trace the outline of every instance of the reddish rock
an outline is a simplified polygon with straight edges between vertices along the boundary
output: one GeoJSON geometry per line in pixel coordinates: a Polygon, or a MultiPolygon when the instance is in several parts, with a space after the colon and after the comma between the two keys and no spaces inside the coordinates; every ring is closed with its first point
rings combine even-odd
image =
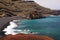
{"type": "Polygon", "coordinates": [[[53,40],[53,39],[47,36],[39,36],[28,34],[29,35],[25,34],[18,34],[16,35],[9,35],[5,36],[2,40],[53,40]]]}

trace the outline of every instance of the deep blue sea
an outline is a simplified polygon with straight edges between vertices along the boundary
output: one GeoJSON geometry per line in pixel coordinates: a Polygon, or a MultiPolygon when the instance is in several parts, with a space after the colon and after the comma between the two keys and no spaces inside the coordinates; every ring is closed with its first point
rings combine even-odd
{"type": "MultiPolygon", "coordinates": [[[[60,16],[48,16],[48,17],[40,19],[29,20],[23,19],[19,21],[18,21],[15,23],[19,26],[13,29],[19,30],[23,30],[24,31],[29,30],[26,32],[30,33],[29,32],[36,34],[35,33],[38,35],[48,36],[53,38],[55,40],[60,40],[60,16]]],[[[17,32],[17,31],[16,30],[16,32],[17,32]]]]}

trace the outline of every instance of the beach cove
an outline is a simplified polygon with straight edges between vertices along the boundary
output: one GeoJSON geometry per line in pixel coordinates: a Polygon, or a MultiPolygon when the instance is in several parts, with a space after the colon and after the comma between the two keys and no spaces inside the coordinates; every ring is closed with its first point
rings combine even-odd
{"type": "Polygon", "coordinates": [[[31,33],[36,35],[40,35],[41,37],[41,35],[46,36],[48,36],[54,39],[55,40],[60,40],[60,28],[59,30],[60,26],[60,23],[59,25],[60,21],[60,16],[48,16],[48,17],[40,19],[27,20],[26,19],[20,20],[16,20],[15,22],[17,26],[18,27],[12,28],[16,31],[13,32],[18,34],[21,33],[27,34],[31,33]],[[24,32],[24,30],[25,30],[25,31],[24,32]]]}

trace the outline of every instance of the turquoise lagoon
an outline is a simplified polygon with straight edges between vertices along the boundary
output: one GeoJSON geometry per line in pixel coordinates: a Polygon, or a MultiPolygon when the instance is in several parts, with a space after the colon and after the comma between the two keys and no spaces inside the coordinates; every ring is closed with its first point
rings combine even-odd
{"type": "MultiPolygon", "coordinates": [[[[48,16],[48,17],[40,19],[29,20],[23,19],[19,21],[15,22],[15,23],[19,26],[13,29],[20,30],[30,30],[28,32],[34,33],[38,33],[35,35],[42,35],[51,37],[55,40],[60,40],[60,16],[48,16]]],[[[17,32],[17,31],[16,30],[16,32],[17,32]]],[[[18,31],[18,33],[19,33],[19,32],[18,31]]]]}

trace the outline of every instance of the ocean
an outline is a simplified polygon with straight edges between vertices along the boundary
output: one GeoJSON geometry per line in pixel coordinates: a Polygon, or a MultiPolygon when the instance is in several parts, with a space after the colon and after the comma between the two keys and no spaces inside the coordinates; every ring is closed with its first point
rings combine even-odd
{"type": "Polygon", "coordinates": [[[6,26],[8,27],[3,30],[7,32],[5,33],[6,35],[11,34],[15,35],[16,34],[21,33],[28,34],[32,34],[39,35],[48,36],[54,39],[55,40],[60,40],[60,16],[47,16],[46,18],[38,19],[29,20],[25,19],[15,20],[11,21],[9,26],[6,26]]]}

